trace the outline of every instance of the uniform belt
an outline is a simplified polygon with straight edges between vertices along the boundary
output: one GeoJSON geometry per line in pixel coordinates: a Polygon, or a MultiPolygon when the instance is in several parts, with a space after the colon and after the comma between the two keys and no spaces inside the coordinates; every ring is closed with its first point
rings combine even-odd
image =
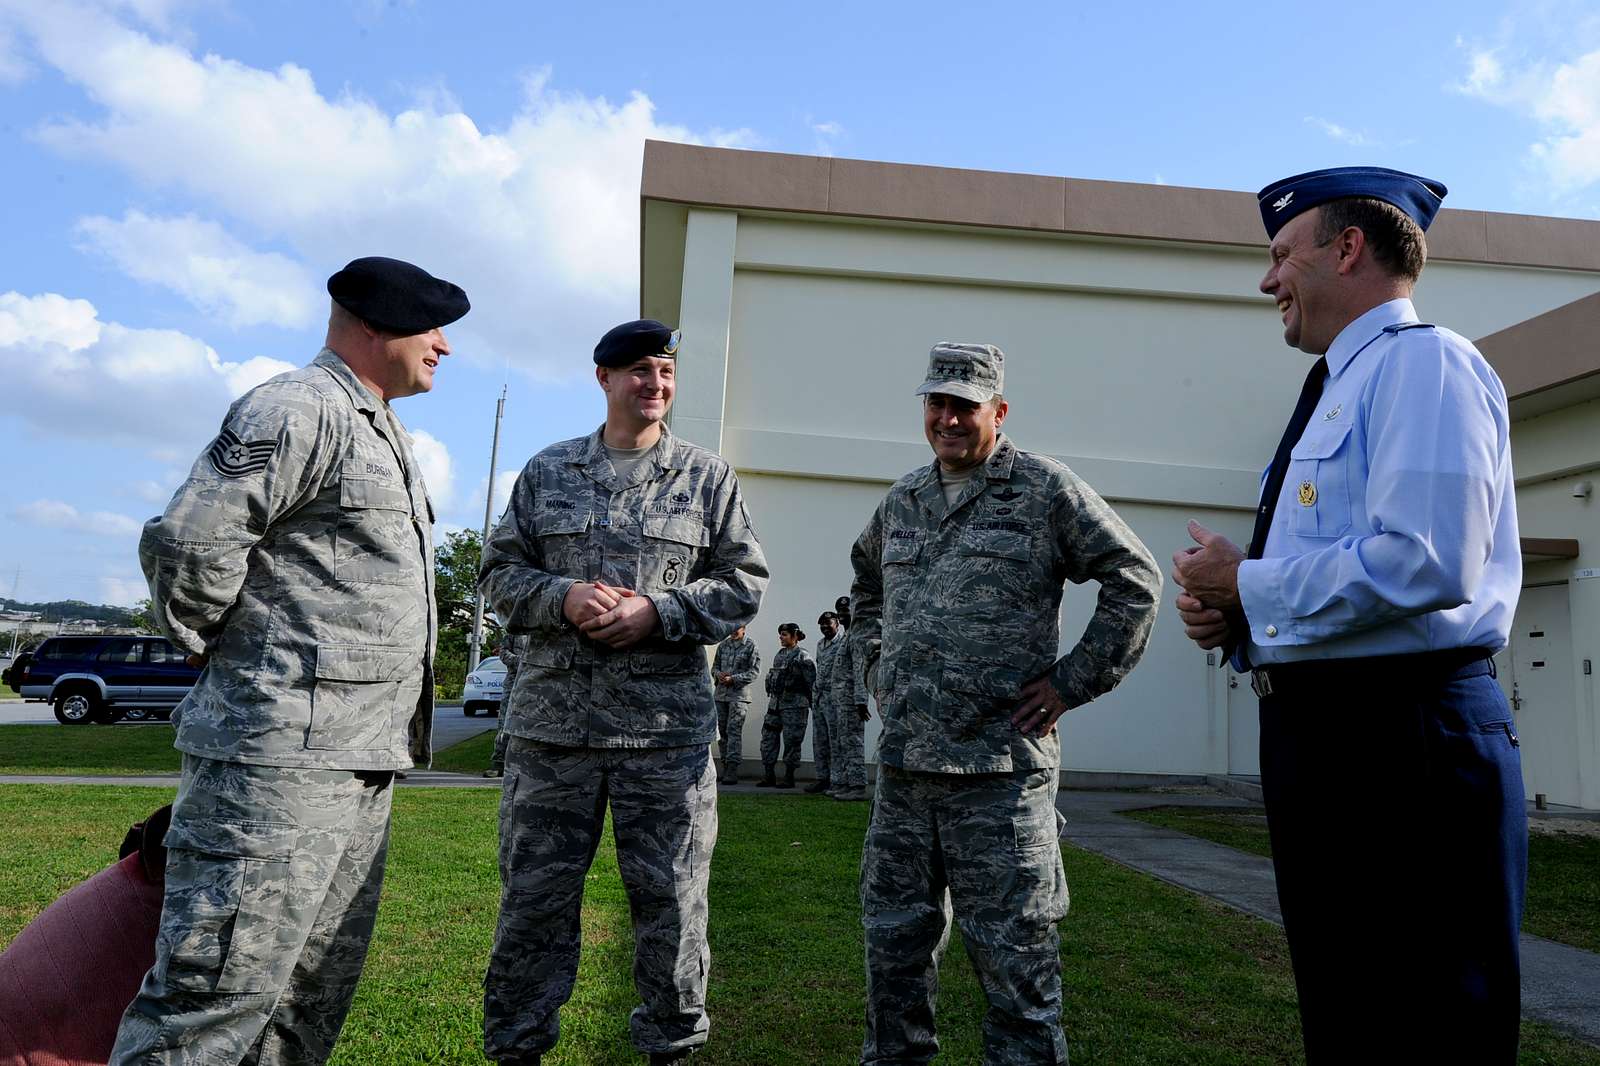
{"type": "Polygon", "coordinates": [[[1494,677],[1493,650],[1485,647],[1468,647],[1397,655],[1313,660],[1273,665],[1252,671],[1251,687],[1258,697],[1287,694],[1312,688],[1358,680],[1367,683],[1398,683],[1437,682],[1486,673],[1494,677]]]}

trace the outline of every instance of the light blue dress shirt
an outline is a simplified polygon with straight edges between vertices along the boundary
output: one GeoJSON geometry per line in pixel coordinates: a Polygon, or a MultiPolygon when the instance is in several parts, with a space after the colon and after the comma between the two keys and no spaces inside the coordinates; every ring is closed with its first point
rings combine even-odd
{"type": "Polygon", "coordinates": [[[1521,585],[1521,559],[1510,450],[1507,399],[1500,379],[1468,340],[1444,328],[1419,324],[1410,299],[1396,299],[1373,308],[1345,327],[1325,353],[1329,372],[1320,401],[1292,454],[1261,559],[1241,563],[1237,582],[1250,633],[1240,649],[1252,667],[1305,660],[1387,655],[1478,646],[1497,650],[1506,644],[1521,585]]]}

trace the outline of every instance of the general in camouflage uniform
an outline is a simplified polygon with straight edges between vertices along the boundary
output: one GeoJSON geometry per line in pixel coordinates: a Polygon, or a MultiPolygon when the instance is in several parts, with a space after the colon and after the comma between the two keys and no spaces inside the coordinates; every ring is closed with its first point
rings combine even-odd
{"type": "Polygon", "coordinates": [[[715,767],[709,752],[716,725],[713,687],[703,647],[718,643],[754,616],[769,575],[731,467],[718,456],[674,437],[661,422],[671,403],[678,334],[657,323],[641,320],[610,331],[596,349],[597,377],[607,394],[607,423],[591,435],[555,444],[534,456],[516,482],[508,509],[485,545],[479,583],[504,627],[521,638],[517,682],[503,704],[508,742],[500,825],[501,910],[485,986],[485,1054],[500,1063],[534,1063],[559,1040],[559,1009],[570,997],[578,970],[583,887],[610,805],[618,862],[634,919],[635,983],[642,1002],[631,1015],[632,1043],[655,1062],[674,1062],[705,1042],[709,1026],[704,1000],[709,954],[706,937],[708,869],[717,832],[715,767]]]}
{"type": "Polygon", "coordinates": [[[1003,354],[991,345],[941,344],[933,349],[923,393],[925,430],[938,460],[896,482],[853,547],[855,635],[878,646],[868,677],[883,713],[880,770],[862,863],[861,885],[868,982],[865,1064],[926,1063],[937,1053],[934,1019],[937,970],[953,911],[987,996],[985,1064],[1066,1063],[1068,1050],[1060,1025],[1060,967],[1056,926],[1069,905],[1054,805],[1061,756],[1054,724],[1059,715],[1110,690],[1134,667],[1146,646],[1158,601],[1160,576],[1148,551],[1105,502],[1067,468],[1054,460],[1020,451],[1001,434],[1003,354]],[[1066,656],[1056,659],[1063,582],[1099,581],[1097,608],[1082,638],[1066,656]]]}
{"type": "Polygon", "coordinates": [[[322,1063],[329,1057],[356,988],[376,914],[385,861],[394,773],[430,757],[435,637],[431,505],[407,435],[387,401],[431,389],[434,367],[450,349],[440,329],[469,308],[462,290],[397,260],[356,260],[328,281],[334,304],[326,348],[304,369],[279,376],[241,396],[165,511],[145,526],[139,551],[159,626],[206,669],[174,714],[183,770],[167,836],[168,860],[156,961],[122,1020],[111,1063],[322,1063]]]}
{"type": "Polygon", "coordinates": [[[755,642],[747,637],[742,626],[718,646],[712,668],[715,685],[718,735],[723,761],[722,784],[736,784],[742,759],[743,729],[750,702],[749,689],[759,672],[760,656],[755,642]]]}
{"type": "Polygon", "coordinates": [[[815,663],[800,645],[807,635],[794,623],[783,623],[778,630],[781,646],[764,681],[769,705],[763,722],[760,752],[765,774],[756,787],[792,788],[810,715],[816,676],[815,663]],[[780,738],[785,769],[784,779],[778,780],[775,773],[780,754],[780,738]]]}
{"type": "Polygon", "coordinates": [[[870,650],[851,625],[848,597],[840,597],[836,604],[836,611],[843,630],[835,647],[827,681],[823,680],[819,654],[818,700],[827,699],[831,705],[832,737],[830,747],[832,766],[831,796],[838,800],[857,801],[865,799],[864,730],[869,717],[867,688],[865,682],[866,653],[870,650]]]}

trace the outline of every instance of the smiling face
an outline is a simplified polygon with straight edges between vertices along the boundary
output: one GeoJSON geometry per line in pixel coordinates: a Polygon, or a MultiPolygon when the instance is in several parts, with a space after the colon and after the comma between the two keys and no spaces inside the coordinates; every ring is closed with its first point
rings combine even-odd
{"type": "Polygon", "coordinates": [[[829,639],[833,638],[837,630],[837,623],[835,619],[830,617],[824,617],[819,620],[819,628],[824,638],[829,639]]]}
{"type": "Polygon", "coordinates": [[[952,472],[960,472],[982,463],[994,449],[998,432],[1009,408],[1004,400],[980,403],[934,391],[924,396],[924,423],[926,436],[942,468],[952,472]]]}
{"type": "Polygon", "coordinates": [[[1260,284],[1260,290],[1275,299],[1283,323],[1285,343],[1307,353],[1322,355],[1347,323],[1349,316],[1339,270],[1340,252],[1338,239],[1319,246],[1316,241],[1321,208],[1315,208],[1298,215],[1278,231],[1269,248],[1269,269],[1260,284]]]}
{"type": "Polygon", "coordinates": [[[607,424],[621,429],[636,432],[664,419],[671,405],[675,390],[675,359],[652,356],[642,358],[623,368],[596,367],[597,379],[607,396],[607,424]]]}
{"type": "Polygon", "coordinates": [[[384,375],[382,395],[387,400],[428,392],[432,389],[435,371],[443,358],[452,351],[440,328],[435,328],[425,333],[407,335],[377,334],[381,347],[384,375]]]}
{"type": "Polygon", "coordinates": [[[785,630],[780,630],[778,634],[780,643],[783,648],[788,649],[795,647],[798,642],[796,634],[791,631],[785,630]]]}

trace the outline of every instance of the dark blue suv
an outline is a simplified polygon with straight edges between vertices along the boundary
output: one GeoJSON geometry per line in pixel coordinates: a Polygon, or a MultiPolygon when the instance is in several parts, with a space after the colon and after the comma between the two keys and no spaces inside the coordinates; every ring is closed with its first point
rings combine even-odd
{"type": "Polygon", "coordinates": [[[25,699],[46,701],[53,704],[55,717],[63,724],[112,723],[125,717],[135,719],[156,716],[167,717],[199,678],[200,670],[187,664],[186,654],[163,637],[141,636],[77,636],[48,638],[30,654],[18,657],[10,672],[10,682],[25,699]]]}

